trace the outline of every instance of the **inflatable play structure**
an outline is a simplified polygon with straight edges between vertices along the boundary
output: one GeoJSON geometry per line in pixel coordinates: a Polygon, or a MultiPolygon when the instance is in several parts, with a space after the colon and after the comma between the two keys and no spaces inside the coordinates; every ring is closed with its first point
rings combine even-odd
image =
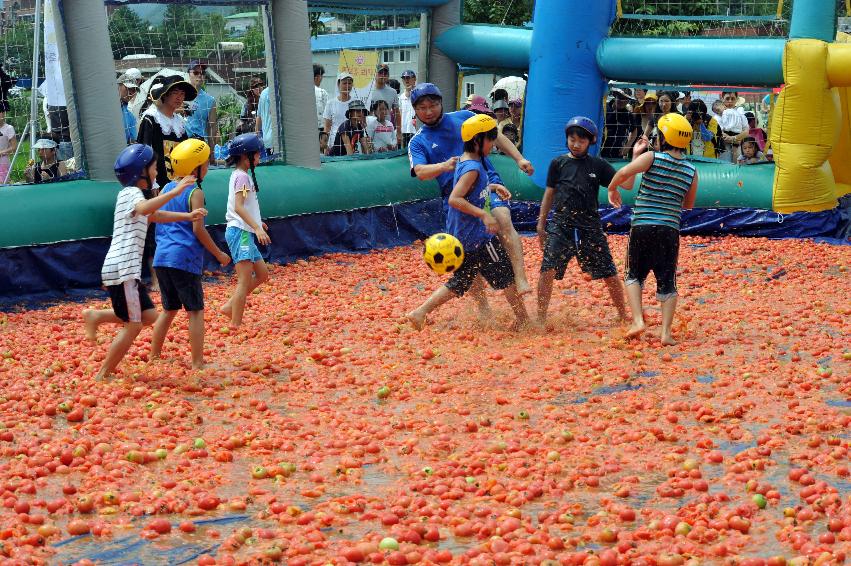
{"type": "MultiPolygon", "coordinates": [[[[419,74],[442,87],[447,111],[455,100],[459,65],[529,71],[524,122],[524,152],[538,171],[531,180],[518,172],[512,161],[496,157],[495,163],[515,195],[515,220],[534,221],[549,161],[564,150],[563,125],[572,114],[589,115],[601,124],[608,80],[650,84],[785,85],[774,110],[769,134],[777,163],[750,167],[698,162],[701,182],[696,209],[684,217],[684,231],[796,237],[837,236],[848,216],[836,201],[851,190],[851,43],[836,41],[836,4],[834,0],[795,1],[789,38],[632,38],[608,37],[619,10],[618,0],[537,0],[532,29],[462,24],[461,0],[336,0],[316,3],[333,9],[421,9],[427,12],[428,47],[419,74]]],[[[281,261],[331,251],[358,251],[410,242],[441,228],[437,185],[411,179],[406,157],[320,163],[314,110],[308,8],[306,0],[268,0],[262,3],[272,46],[267,56],[277,132],[276,149],[282,160],[258,169],[264,211],[271,228],[270,260],[281,261]]],[[[76,155],[83,155],[88,179],[41,185],[0,188],[0,295],[6,297],[100,285],[99,268],[108,246],[117,185],[112,169],[115,156],[124,143],[120,105],[114,89],[105,89],[115,78],[104,4],[99,1],[74,2],[49,0],[60,17],[56,30],[64,82],[72,92],[68,104],[76,155]]],[[[221,238],[229,170],[211,170],[204,182],[214,237],[221,238]]],[[[603,220],[612,232],[628,228],[628,211],[607,209],[603,220]]]]}

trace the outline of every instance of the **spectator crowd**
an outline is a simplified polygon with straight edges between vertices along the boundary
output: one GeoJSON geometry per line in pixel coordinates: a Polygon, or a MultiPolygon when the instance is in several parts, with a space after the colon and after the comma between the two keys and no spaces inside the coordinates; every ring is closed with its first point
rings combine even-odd
{"type": "Polygon", "coordinates": [[[687,91],[657,91],[614,87],[610,89],[610,95],[606,105],[604,136],[601,155],[608,159],[630,159],[635,145],[642,136],[652,141],[658,136],[658,120],[668,114],[676,114],[686,117],[695,133],[686,151],[687,155],[715,159],[725,162],[739,164],[753,164],[773,160],[771,149],[767,147],[767,134],[758,124],[757,113],[745,109],[746,100],[735,91],[725,91],[708,106],[704,100],[692,97],[692,93],[687,91]]]}
{"type": "MultiPolygon", "coordinates": [[[[170,177],[168,159],[171,148],[187,138],[201,139],[211,146],[223,145],[235,135],[253,132],[261,136],[268,153],[274,145],[273,121],[269,90],[261,76],[251,77],[244,95],[245,100],[235,124],[223,135],[225,117],[218,111],[216,98],[205,90],[207,65],[198,60],[191,60],[182,74],[158,74],[148,79],[136,68],[127,69],[117,79],[126,142],[151,144],[159,156],[158,183],[164,187],[170,177]]],[[[686,154],[738,164],[752,164],[774,160],[765,130],[758,125],[766,121],[766,101],[746,111],[746,100],[734,91],[723,92],[718,99],[697,98],[687,91],[636,89],[612,87],[608,93],[600,156],[609,159],[630,159],[635,145],[643,136],[651,140],[658,136],[658,120],[669,113],[683,115],[696,131],[686,154]]],[[[378,65],[373,82],[365,89],[355,89],[353,75],[344,71],[337,75],[333,94],[321,87],[325,71],[323,65],[313,64],[319,151],[327,157],[380,154],[405,149],[420,126],[411,103],[411,93],[418,81],[416,71],[407,69],[395,81],[387,64],[378,65]]],[[[523,112],[523,98],[510,98],[507,90],[496,88],[489,96],[469,95],[463,108],[495,118],[499,132],[521,149],[523,112]]],[[[64,140],[51,133],[40,134],[34,147],[38,158],[30,161],[23,172],[27,183],[43,183],[59,179],[74,171],[74,159],[67,160],[64,140]]],[[[0,107],[0,184],[8,182],[12,158],[19,144],[13,126],[5,121],[5,108],[0,107]]],[[[212,153],[210,163],[218,161],[212,153]]]]}

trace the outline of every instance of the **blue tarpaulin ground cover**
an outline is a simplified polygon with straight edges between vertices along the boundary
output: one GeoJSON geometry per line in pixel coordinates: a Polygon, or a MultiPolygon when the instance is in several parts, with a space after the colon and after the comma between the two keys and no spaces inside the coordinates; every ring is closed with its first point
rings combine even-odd
{"type": "MultiPolygon", "coordinates": [[[[342,212],[323,213],[268,220],[272,244],[266,251],[266,260],[276,263],[287,263],[300,258],[334,252],[360,252],[408,244],[443,229],[440,199],[342,212]]],[[[108,237],[35,246],[0,249],[0,309],[28,306],[46,300],[85,298],[101,286],[100,269],[109,245],[108,237]]],[[[776,238],[811,238],[833,244],[851,244],[851,202],[846,197],[842,206],[826,212],[782,215],[771,211],[741,208],[697,209],[684,212],[682,234],[687,235],[729,235],[776,238]]],[[[512,217],[519,231],[534,232],[539,210],[539,202],[516,202],[512,204],[512,217]]],[[[628,233],[631,213],[629,208],[614,209],[600,208],[603,225],[608,233],[628,233]]],[[[224,226],[211,226],[210,231],[214,239],[225,250],[224,226]]],[[[218,265],[212,257],[207,257],[207,269],[216,270],[218,265]]]]}

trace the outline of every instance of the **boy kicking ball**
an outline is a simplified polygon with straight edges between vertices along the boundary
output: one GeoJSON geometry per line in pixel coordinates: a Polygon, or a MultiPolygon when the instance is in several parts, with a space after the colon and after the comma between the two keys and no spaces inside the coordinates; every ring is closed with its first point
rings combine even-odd
{"type": "Polygon", "coordinates": [[[441,305],[456,297],[462,296],[471,289],[476,278],[480,275],[495,289],[503,290],[516,318],[516,324],[518,328],[528,323],[528,316],[520,295],[518,294],[511,262],[498,237],[499,225],[491,212],[490,199],[491,187],[483,161],[493,147],[498,133],[496,121],[488,115],[480,114],[464,121],[461,131],[464,144],[464,152],[455,169],[455,184],[448,201],[450,207],[447,220],[447,230],[460,241],[464,248],[464,261],[446,284],[437,289],[421,306],[408,314],[407,319],[415,329],[420,330],[424,327],[427,315],[441,305]]]}
{"type": "Polygon", "coordinates": [[[157,317],[157,312],[141,280],[142,261],[148,222],[167,222],[194,221],[207,215],[205,208],[198,208],[189,213],[159,211],[161,207],[182,194],[185,189],[195,183],[194,176],[186,176],[171,192],[146,200],[142,190],[154,190],[157,171],[156,157],[152,147],[134,143],[123,150],[115,161],[115,174],[124,187],[118,194],[115,208],[112,240],[102,268],[102,280],[109,293],[113,308],[106,310],[87,309],[83,313],[86,336],[90,341],[96,341],[98,327],[105,323],[124,324],[113,341],[101,368],[94,379],[100,381],[111,375],[129,350],[142,328],[153,324],[157,317]]]}

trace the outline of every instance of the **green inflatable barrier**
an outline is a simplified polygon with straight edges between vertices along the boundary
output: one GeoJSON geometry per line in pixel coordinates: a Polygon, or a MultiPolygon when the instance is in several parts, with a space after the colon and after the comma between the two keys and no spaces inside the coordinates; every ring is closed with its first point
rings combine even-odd
{"type": "MultiPolygon", "coordinates": [[[[411,177],[407,157],[325,163],[319,171],[277,164],[261,166],[257,169],[261,206],[265,218],[280,218],[300,215],[361,209],[440,197],[436,182],[423,182],[411,177]]],[[[115,197],[120,188],[117,183],[80,180],[39,185],[16,186],[0,188],[0,248],[26,246],[111,236],[115,197]]],[[[700,182],[696,206],[703,208],[750,208],[771,209],[771,192],[774,164],[736,167],[719,163],[698,162],[700,182]]],[[[506,156],[495,156],[491,159],[516,200],[540,201],[544,190],[538,187],[506,156]]],[[[207,224],[223,224],[231,169],[212,169],[203,182],[209,213],[207,224]]],[[[622,191],[625,204],[632,205],[635,191],[622,191]]],[[[600,203],[607,204],[606,190],[600,189],[600,203]]]]}

